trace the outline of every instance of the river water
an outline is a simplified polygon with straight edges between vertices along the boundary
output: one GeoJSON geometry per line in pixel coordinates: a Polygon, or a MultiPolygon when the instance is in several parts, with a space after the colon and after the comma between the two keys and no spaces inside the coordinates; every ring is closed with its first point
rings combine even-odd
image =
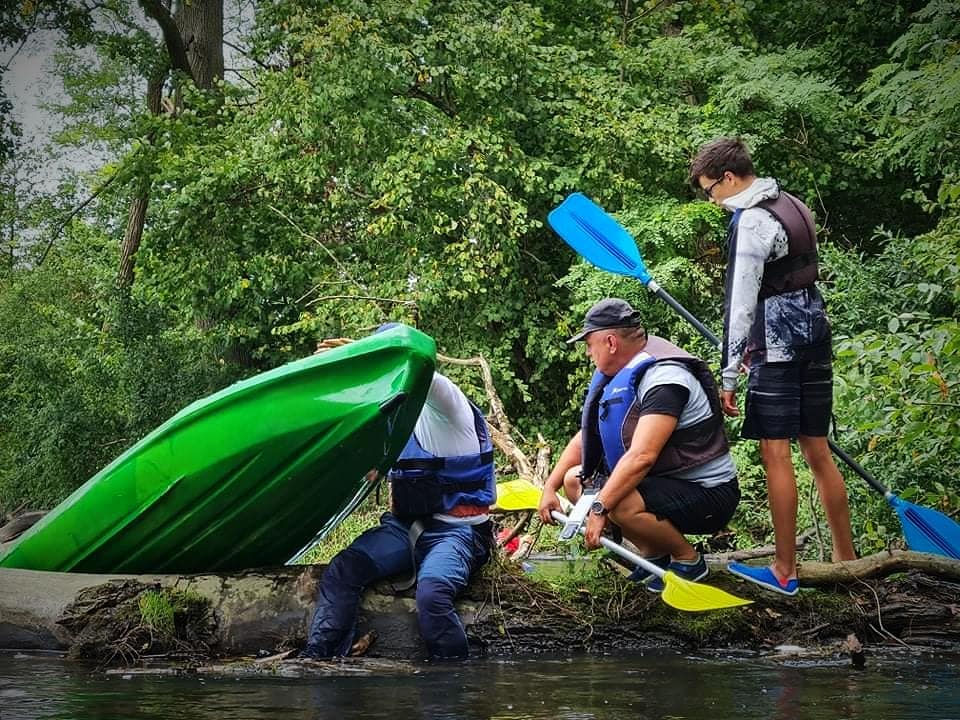
{"type": "Polygon", "coordinates": [[[960,657],[900,654],[881,658],[869,656],[866,669],[858,671],[845,662],[791,660],[755,657],[693,656],[670,652],[629,656],[515,660],[482,660],[452,665],[411,664],[409,674],[390,672],[361,677],[276,678],[189,676],[106,675],[59,659],[0,654],[0,720],[68,719],[72,720],[209,719],[314,718],[336,720],[475,719],[528,720],[649,719],[746,720],[754,718],[777,720],[960,720],[960,657]]]}

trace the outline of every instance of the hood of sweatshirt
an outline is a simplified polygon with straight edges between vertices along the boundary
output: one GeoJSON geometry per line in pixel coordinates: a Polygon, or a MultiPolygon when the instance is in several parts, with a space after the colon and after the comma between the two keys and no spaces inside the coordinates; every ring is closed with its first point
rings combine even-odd
{"type": "Polygon", "coordinates": [[[721,201],[724,208],[731,211],[753,207],[763,200],[774,199],[779,196],[780,191],[778,182],[773,178],[756,178],[748,187],[735,195],[721,201]]]}

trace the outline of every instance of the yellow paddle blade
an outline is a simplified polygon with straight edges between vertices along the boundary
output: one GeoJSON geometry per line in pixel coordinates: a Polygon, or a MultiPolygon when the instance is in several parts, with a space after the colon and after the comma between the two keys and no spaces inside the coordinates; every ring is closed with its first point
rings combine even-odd
{"type": "Polygon", "coordinates": [[[686,611],[695,612],[729,608],[750,604],[754,601],[740,598],[714,587],[685,580],[668,569],[663,578],[665,588],[662,597],[663,601],[675,608],[686,611]]]}
{"type": "Polygon", "coordinates": [[[525,479],[516,479],[497,484],[497,497],[494,508],[504,511],[534,510],[538,508],[542,490],[525,479]]]}

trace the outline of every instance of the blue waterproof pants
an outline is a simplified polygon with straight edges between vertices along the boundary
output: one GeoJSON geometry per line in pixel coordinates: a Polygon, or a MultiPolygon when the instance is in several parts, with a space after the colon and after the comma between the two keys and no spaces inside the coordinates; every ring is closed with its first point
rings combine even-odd
{"type": "MultiPolygon", "coordinates": [[[[409,538],[409,523],[401,521],[388,512],[383,515],[379,526],[366,531],[331,561],[320,581],[316,608],[305,653],[309,657],[324,658],[347,655],[353,643],[361,595],[368,585],[384,578],[413,572],[409,538]]],[[[479,526],[455,525],[430,519],[416,543],[417,573],[416,602],[420,631],[431,659],[462,659],[468,656],[468,643],[464,628],[454,609],[454,597],[467,586],[471,572],[483,565],[489,559],[489,544],[483,533],[488,531],[488,524],[479,526]]]]}

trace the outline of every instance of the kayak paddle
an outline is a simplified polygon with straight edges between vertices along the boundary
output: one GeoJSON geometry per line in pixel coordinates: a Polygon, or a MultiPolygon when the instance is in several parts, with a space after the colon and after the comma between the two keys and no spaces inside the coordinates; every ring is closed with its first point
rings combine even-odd
{"type": "MultiPolygon", "coordinates": [[[[662,579],[664,583],[662,598],[665,602],[676,609],[693,612],[705,611],[736,607],[752,603],[752,601],[737,597],[720,589],[683,579],[671,571],[663,569],[639,555],[601,535],[600,541],[601,545],[628,561],[649,571],[662,579]]],[[[552,511],[553,518],[562,523],[568,525],[568,517],[558,511],[552,511]]],[[[581,525],[578,530],[583,533],[585,528],[581,525]]]]}
{"type": "MultiPolygon", "coordinates": [[[[539,504],[543,489],[525,478],[517,478],[512,480],[497,483],[497,498],[491,509],[507,512],[534,511],[538,510],[539,504]]],[[[572,503],[565,497],[558,495],[558,500],[564,509],[572,508],[572,503]]]]}
{"type": "MultiPolygon", "coordinates": [[[[721,349],[721,342],[710,330],[658,285],[649,274],[634,239],[622,225],[582,193],[573,193],[548,215],[549,224],[565,242],[594,265],[606,271],[638,279],[653,293],[666,302],[690,323],[717,349],[721,349]]],[[[936,554],[960,560],[960,525],[942,513],[910,503],[894,494],[828,438],[830,449],[875,490],[883,495],[898,515],[908,546],[914,551],[936,554]]]]}

